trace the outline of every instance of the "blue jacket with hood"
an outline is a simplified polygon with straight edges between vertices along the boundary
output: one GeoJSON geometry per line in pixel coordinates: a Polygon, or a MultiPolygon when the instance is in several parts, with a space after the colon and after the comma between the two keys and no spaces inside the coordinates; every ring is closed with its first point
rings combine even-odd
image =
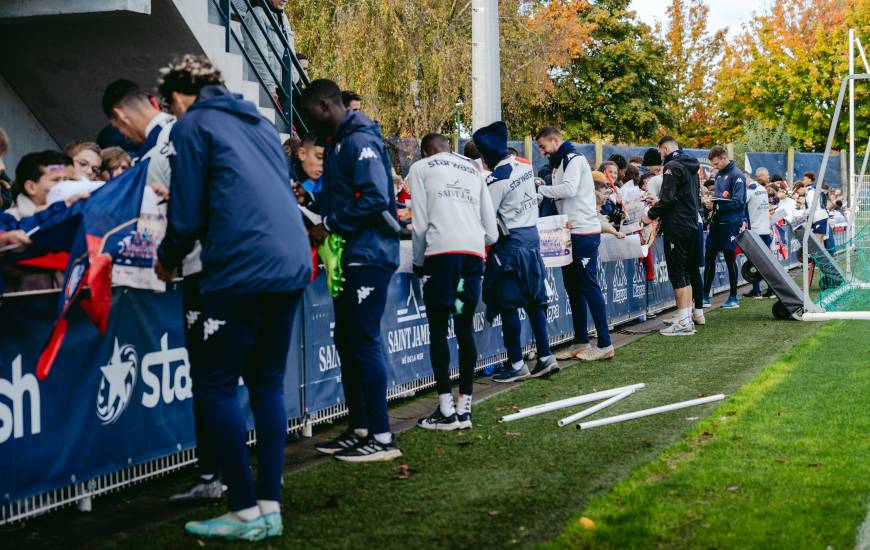
{"type": "Polygon", "coordinates": [[[170,162],[172,173],[167,233],[158,250],[159,261],[168,269],[177,268],[199,239],[203,245],[201,257],[203,266],[200,287],[202,293],[226,292],[236,294],[291,291],[304,288],[309,282],[311,270],[310,250],[307,235],[288,180],[286,159],[276,128],[258,112],[255,106],[222,86],[213,85],[202,88],[196,101],[175,125],[170,136],[170,162]]]}
{"type": "Polygon", "coordinates": [[[739,224],[744,220],[746,203],[746,176],[731,160],[728,165],[717,174],[715,181],[714,198],[728,200],[724,202],[717,202],[716,209],[712,222],[718,224],[739,224]]]}
{"type": "Polygon", "coordinates": [[[325,152],[323,187],[317,198],[320,213],[324,218],[324,224],[330,232],[334,232],[345,238],[346,242],[342,260],[344,265],[378,265],[395,272],[399,262],[399,237],[387,225],[381,214],[386,211],[395,221],[396,217],[396,203],[392,180],[391,164],[385,148],[380,128],[364,114],[358,111],[349,111],[331,141],[325,152]]]}

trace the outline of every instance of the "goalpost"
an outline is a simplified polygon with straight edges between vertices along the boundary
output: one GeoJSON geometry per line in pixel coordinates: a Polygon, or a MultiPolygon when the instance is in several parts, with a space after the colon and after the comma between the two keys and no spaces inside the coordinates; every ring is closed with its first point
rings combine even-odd
{"type": "Polygon", "coordinates": [[[849,142],[848,187],[849,213],[846,243],[829,254],[824,245],[818,246],[810,240],[814,238],[810,228],[820,201],[820,189],[816,192],[811,205],[807,205],[808,216],[802,239],[802,286],[804,294],[804,309],[801,319],[809,321],[821,321],[835,319],[870,320],[870,177],[866,174],[868,159],[870,155],[870,140],[867,145],[860,173],[855,171],[855,142],[854,87],[856,81],[870,80],[870,68],[862,44],[851,28],[849,34],[849,75],[842,80],[821,166],[818,180],[822,182],[826,170],[847,86],[849,90],[849,142]],[[819,290],[816,300],[812,299],[810,269],[811,263],[819,273],[819,290]],[[864,73],[855,73],[855,51],[860,55],[864,68],[864,73]]]}

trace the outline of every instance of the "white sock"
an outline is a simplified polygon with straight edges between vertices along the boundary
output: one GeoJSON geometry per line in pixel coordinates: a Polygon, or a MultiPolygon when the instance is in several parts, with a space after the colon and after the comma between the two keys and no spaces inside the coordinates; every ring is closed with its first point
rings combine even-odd
{"type": "Polygon", "coordinates": [[[361,438],[364,438],[368,436],[368,430],[359,428],[353,430],[356,435],[361,438]]]}
{"type": "Polygon", "coordinates": [[[553,356],[552,354],[547,356],[538,358],[538,362],[546,362],[550,360],[553,356]]]}
{"type": "Polygon", "coordinates": [[[472,395],[468,395],[460,394],[459,396],[458,409],[459,414],[463,414],[471,412],[472,395]]]}
{"type": "Polygon", "coordinates": [[[521,369],[524,365],[524,363],[522,360],[515,363],[512,363],[512,368],[515,370],[521,369]]]}
{"type": "Polygon", "coordinates": [[[389,431],[384,433],[374,434],[373,436],[375,440],[382,444],[386,444],[390,442],[392,438],[392,435],[389,431]]]}
{"type": "Polygon", "coordinates": [[[681,322],[687,320],[691,320],[691,308],[681,308],[683,309],[678,309],[678,318],[681,322]]]}
{"type": "Polygon", "coordinates": [[[233,513],[243,521],[253,521],[257,519],[261,515],[260,508],[256,506],[251,507],[236,511],[233,513]]]}
{"type": "Polygon", "coordinates": [[[266,500],[258,500],[257,503],[259,509],[262,515],[265,515],[273,513],[280,513],[280,504],[278,501],[266,500]]]}
{"type": "Polygon", "coordinates": [[[456,413],[456,411],[452,393],[445,394],[438,394],[439,406],[441,414],[448,417],[456,413]]]}
{"type": "Polygon", "coordinates": [[[203,482],[208,483],[212,482],[215,478],[215,474],[200,474],[200,478],[203,482]]]}

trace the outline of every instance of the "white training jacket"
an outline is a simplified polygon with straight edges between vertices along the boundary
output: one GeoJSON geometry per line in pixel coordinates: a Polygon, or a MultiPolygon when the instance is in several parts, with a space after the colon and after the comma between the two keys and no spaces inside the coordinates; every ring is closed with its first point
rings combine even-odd
{"type": "Polygon", "coordinates": [[[411,191],[413,214],[413,264],[422,267],[425,257],[445,254],[468,254],[485,258],[485,245],[496,242],[498,235],[495,213],[483,176],[471,159],[451,152],[443,152],[419,160],[411,166],[407,179],[411,191]]]}
{"type": "Polygon", "coordinates": [[[567,155],[552,173],[552,185],[543,185],[538,188],[538,193],[545,197],[555,199],[556,207],[559,213],[568,217],[572,227],[571,232],[578,235],[588,235],[601,233],[601,225],[597,211],[595,189],[590,166],[583,155],[571,152],[567,155]]]}
{"type": "Polygon", "coordinates": [[[531,165],[518,162],[512,155],[499,162],[487,178],[486,182],[492,201],[492,205],[497,215],[501,217],[508,229],[532,227],[537,226],[538,214],[537,194],[535,190],[534,173],[531,165]]]}
{"type": "Polygon", "coordinates": [[[768,193],[764,186],[756,182],[752,182],[747,186],[746,193],[747,199],[746,208],[751,230],[760,236],[770,235],[770,219],[768,193]]]}

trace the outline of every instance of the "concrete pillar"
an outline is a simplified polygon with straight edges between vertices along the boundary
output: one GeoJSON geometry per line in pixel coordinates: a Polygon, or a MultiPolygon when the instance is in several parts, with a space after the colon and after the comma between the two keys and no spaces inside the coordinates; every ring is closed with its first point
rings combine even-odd
{"type": "Polygon", "coordinates": [[[472,130],[474,131],[493,122],[501,119],[500,78],[498,0],[472,0],[472,130]]]}
{"type": "Polygon", "coordinates": [[[596,169],[601,165],[604,160],[603,157],[603,148],[604,142],[600,140],[596,140],[594,146],[595,144],[595,166],[592,168],[596,169]]]}

